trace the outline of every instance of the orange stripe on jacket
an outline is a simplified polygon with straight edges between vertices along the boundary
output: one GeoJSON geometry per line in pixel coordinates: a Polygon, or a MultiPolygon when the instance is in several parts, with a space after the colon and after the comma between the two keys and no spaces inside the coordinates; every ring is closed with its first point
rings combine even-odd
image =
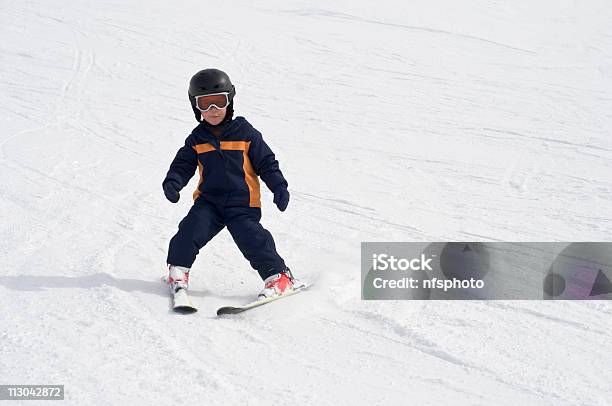
{"type": "Polygon", "coordinates": [[[242,150],[240,151],[248,150],[248,146],[251,142],[241,141],[221,141],[221,149],[224,150],[242,150]]]}
{"type": "Polygon", "coordinates": [[[245,142],[246,146],[243,152],[243,169],[245,176],[245,180],[249,189],[249,197],[250,195],[249,207],[261,207],[260,194],[260,188],[259,181],[258,177],[253,168],[250,160],[248,156],[248,152],[250,145],[250,140],[249,142],[245,142]]]}
{"type": "Polygon", "coordinates": [[[203,153],[216,150],[215,149],[215,148],[212,144],[208,143],[204,143],[206,144],[198,144],[194,146],[193,147],[193,148],[198,154],[203,153]]]}
{"type": "Polygon", "coordinates": [[[198,159],[197,165],[198,163],[199,178],[198,187],[197,185],[196,189],[193,194],[193,199],[194,201],[198,198],[201,193],[199,189],[200,185],[202,184],[204,179],[203,176],[203,166],[198,159]]]}

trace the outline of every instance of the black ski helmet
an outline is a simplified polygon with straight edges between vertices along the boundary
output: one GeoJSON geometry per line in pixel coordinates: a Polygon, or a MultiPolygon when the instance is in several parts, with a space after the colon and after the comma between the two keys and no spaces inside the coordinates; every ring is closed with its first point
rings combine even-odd
{"type": "Polygon", "coordinates": [[[224,122],[230,120],[233,113],[233,98],[235,94],[235,88],[227,74],[220,70],[212,68],[199,71],[191,78],[188,93],[189,99],[197,121],[201,123],[201,112],[197,109],[195,99],[196,96],[204,95],[223,92],[228,92],[229,104],[226,118],[224,122]]]}

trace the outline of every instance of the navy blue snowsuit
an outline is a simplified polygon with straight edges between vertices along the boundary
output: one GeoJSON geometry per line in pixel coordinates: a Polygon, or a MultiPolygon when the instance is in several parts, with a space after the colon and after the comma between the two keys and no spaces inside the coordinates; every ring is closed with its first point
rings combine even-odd
{"type": "Polygon", "coordinates": [[[218,136],[214,136],[209,125],[202,123],[193,130],[177,153],[163,182],[177,182],[181,188],[188,184],[197,167],[200,175],[198,186],[193,195],[194,204],[184,219],[180,222],[178,231],[170,241],[167,262],[169,264],[190,268],[201,248],[226,226],[241,252],[263,279],[285,270],[285,263],[277,252],[272,236],[259,222],[262,216],[258,175],[273,193],[277,188],[286,188],[288,184],[281,172],[274,154],[264,141],[261,134],[243,117],[238,117],[225,125],[218,136]]]}

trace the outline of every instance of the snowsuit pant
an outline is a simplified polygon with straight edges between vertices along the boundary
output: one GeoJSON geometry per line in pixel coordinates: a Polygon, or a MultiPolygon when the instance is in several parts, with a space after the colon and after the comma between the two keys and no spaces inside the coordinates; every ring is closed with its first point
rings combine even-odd
{"type": "Polygon", "coordinates": [[[178,231],[170,241],[167,262],[169,264],[191,268],[200,249],[226,226],[236,244],[244,256],[263,279],[285,270],[285,265],[284,261],[277,252],[272,235],[259,222],[261,218],[261,209],[254,207],[223,207],[201,199],[196,201],[184,219],[180,222],[178,231]]]}

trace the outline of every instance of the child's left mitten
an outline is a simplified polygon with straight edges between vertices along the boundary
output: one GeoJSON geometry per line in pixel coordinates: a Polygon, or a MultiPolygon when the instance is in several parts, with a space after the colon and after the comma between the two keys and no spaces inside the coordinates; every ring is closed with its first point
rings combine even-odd
{"type": "Polygon", "coordinates": [[[282,212],[287,208],[289,202],[290,196],[290,195],[286,187],[282,186],[279,186],[274,192],[274,198],[273,202],[277,205],[278,209],[282,212]]]}

